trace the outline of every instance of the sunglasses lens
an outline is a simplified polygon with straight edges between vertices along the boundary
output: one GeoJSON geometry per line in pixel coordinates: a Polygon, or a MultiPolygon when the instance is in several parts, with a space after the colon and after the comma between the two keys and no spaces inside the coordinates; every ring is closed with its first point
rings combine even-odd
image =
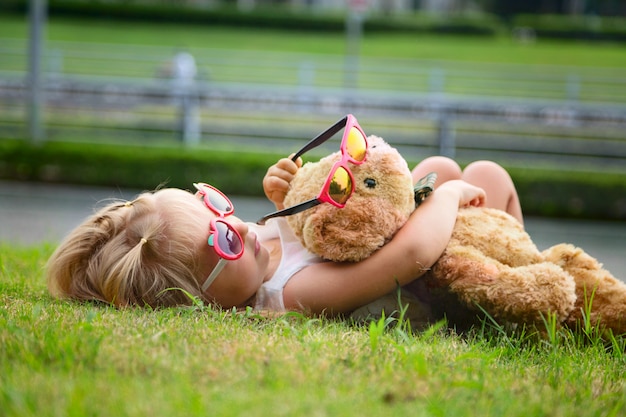
{"type": "Polygon", "coordinates": [[[205,187],[205,202],[207,198],[208,202],[214,209],[218,211],[222,214],[228,213],[233,211],[232,204],[229,199],[217,191],[209,187],[205,187]]]}
{"type": "Polygon", "coordinates": [[[340,166],[335,172],[329,185],[329,191],[328,193],[331,199],[337,203],[342,204],[342,205],[346,203],[353,191],[353,186],[351,178],[348,172],[345,168],[340,166]]]}
{"type": "Polygon", "coordinates": [[[367,143],[366,139],[361,131],[357,127],[352,126],[349,131],[346,142],[346,150],[349,156],[354,160],[358,162],[364,161],[366,155],[367,147],[367,143]]]}
{"type": "Polygon", "coordinates": [[[232,257],[238,256],[243,251],[243,245],[239,236],[235,231],[227,222],[217,221],[215,223],[216,232],[214,236],[217,238],[217,242],[209,242],[218,247],[225,256],[232,257]]]}

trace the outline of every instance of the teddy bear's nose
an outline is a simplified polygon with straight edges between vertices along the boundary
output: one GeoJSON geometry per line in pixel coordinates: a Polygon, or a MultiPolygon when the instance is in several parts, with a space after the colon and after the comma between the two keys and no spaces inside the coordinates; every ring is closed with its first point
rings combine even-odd
{"type": "Polygon", "coordinates": [[[375,179],[371,178],[367,178],[364,180],[364,184],[365,184],[367,188],[375,188],[377,184],[375,179]]]}

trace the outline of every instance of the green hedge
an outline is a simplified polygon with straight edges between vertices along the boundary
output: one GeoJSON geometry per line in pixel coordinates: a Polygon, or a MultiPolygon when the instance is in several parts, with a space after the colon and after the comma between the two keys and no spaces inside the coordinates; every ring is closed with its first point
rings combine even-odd
{"type": "MultiPolygon", "coordinates": [[[[250,12],[240,12],[235,6],[226,6],[211,8],[198,8],[169,4],[153,4],[115,3],[62,0],[49,0],[49,16],[54,17],[75,17],[95,19],[129,20],[230,26],[332,32],[345,32],[345,14],[313,14],[309,12],[297,12],[287,7],[260,7],[250,12]]],[[[450,19],[433,16],[417,15],[402,18],[372,15],[364,21],[364,30],[368,32],[393,32],[455,34],[483,36],[494,36],[500,28],[499,20],[489,15],[471,16],[458,16],[450,19]]],[[[0,10],[16,13],[24,13],[27,9],[27,0],[5,0],[5,4],[0,4],[0,10]]]]}
{"type": "MultiPolygon", "coordinates": [[[[345,19],[343,13],[325,14],[321,13],[299,12],[285,6],[259,7],[249,12],[241,12],[233,5],[208,8],[201,8],[173,3],[145,3],[74,0],[48,0],[49,15],[53,17],[75,17],[95,19],[127,20],[249,27],[295,30],[326,31],[341,32],[345,30],[345,19]]],[[[598,17],[559,15],[515,15],[505,23],[495,16],[487,14],[444,16],[429,15],[422,13],[387,16],[372,14],[365,20],[364,29],[367,33],[378,32],[430,33],[482,36],[493,36],[502,32],[504,28],[531,27],[539,37],[548,38],[626,41],[626,19],[621,17],[598,17]]],[[[25,13],[28,7],[28,0],[3,0],[0,4],[0,11],[12,13],[25,13]]]]}
{"type": "MultiPolygon", "coordinates": [[[[175,187],[188,188],[194,181],[207,181],[229,193],[253,196],[263,196],[262,179],[268,167],[283,155],[232,151],[212,151],[200,149],[143,147],[51,142],[40,146],[34,146],[20,140],[0,140],[0,179],[110,186],[125,188],[152,189],[163,183],[175,187]]],[[[524,212],[528,215],[559,217],[626,220],[626,174],[604,174],[512,168],[508,169],[518,189],[524,212]]]]}
{"type": "Polygon", "coordinates": [[[508,169],[518,189],[524,212],[528,214],[550,217],[626,220],[626,174],[571,171],[553,171],[529,169],[512,169],[508,169]]]}
{"type": "Polygon", "coordinates": [[[278,159],[278,155],[240,152],[211,151],[198,149],[147,147],[149,146],[124,146],[50,142],[40,146],[34,146],[19,140],[0,140],[0,178],[30,181],[108,186],[127,188],[152,189],[163,184],[174,187],[188,188],[192,182],[207,181],[230,193],[263,196],[262,179],[268,167],[278,159]]]}
{"type": "Polygon", "coordinates": [[[626,41],[626,19],[622,18],[579,16],[549,15],[517,15],[512,22],[512,26],[517,27],[528,27],[533,29],[537,37],[542,38],[577,39],[594,40],[626,41]]]}

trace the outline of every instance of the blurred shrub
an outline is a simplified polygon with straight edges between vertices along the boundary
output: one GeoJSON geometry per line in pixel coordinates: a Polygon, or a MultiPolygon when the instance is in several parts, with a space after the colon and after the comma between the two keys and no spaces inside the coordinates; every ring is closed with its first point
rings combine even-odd
{"type": "MultiPolygon", "coordinates": [[[[249,12],[241,12],[234,5],[208,8],[193,7],[176,4],[164,3],[147,4],[143,3],[106,2],[73,0],[49,0],[49,15],[53,17],[63,16],[105,19],[165,22],[246,27],[341,32],[345,31],[345,13],[311,13],[307,11],[298,12],[286,6],[259,7],[249,12]]],[[[402,32],[475,35],[480,36],[493,36],[499,29],[499,21],[490,15],[455,16],[451,18],[414,14],[400,16],[370,16],[365,20],[364,29],[369,32],[402,32]]],[[[0,10],[23,13],[27,10],[27,0],[3,0],[0,10]]]]}
{"type": "Polygon", "coordinates": [[[0,178],[33,181],[151,189],[161,185],[184,188],[189,188],[193,182],[202,181],[210,182],[227,192],[245,195],[263,195],[261,181],[268,167],[278,159],[279,155],[240,152],[212,151],[197,148],[191,149],[180,147],[167,148],[143,146],[125,146],[50,142],[37,147],[18,140],[0,140],[0,178]]]}
{"type": "Polygon", "coordinates": [[[510,168],[509,171],[518,190],[523,210],[526,214],[550,217],[602,219],[626,220],[626,174],[573,171],[565,171],[510,168]]]}
{"type": "MultiPolygon", "coordinates": [[[[210,7],[194,6],[173,1],[152,2],[69,0],[48,0],[49,16],[84,17],[96,19],[105,19],[221,25],[228,26],[340,32],[345,30],[345,13],[312,13],[307,10],[297,11],[287,5],[261,6],[246,12],[239,11],[234,2],[225,5],[210,7]]],[[[445,16],[416,13],[407,13],[395,15],[372,14],[365,19],[364,27],[367,32],[390,32],[423,33],[492,36],[502,32],[506,25],[500,18],[486,13],[445,16]]],[[[506,20],[510,29],[531,28],[538,37],[549,38],[626,41],[626,18],[616,17],[578,16],[546,14],[518,14],[506,20]]],[[[28,0],[1,0],[0,11],[24,14],[28,7],[28,0]]]]}
{"type": "Polygon", "coordinates": [[[516,15],[512,22],[512,26],[517,27],[531,28],[539,38],[581,39],[588,40],[603,40],[626,41],[626,18],[610,17],[555,15],[516,15]]]}
{"type": "MultiPolygon", "coordinates": [[[[0,140],[0,179],[110,186],[140,189],[153,189],[161,184],[188,189],[195,181],[208,181],[228,193],[252,196],[263,196],[262,179],[268,167],[284,155],[230,151],[211,151],[200,148],[188,149],[181,147],[164,148],[51,142],[40,146],[34,146],[20,140],[0,140]]],[[[525,214],[552,217],[611,219],[626,220],[626,174],[589,173],[513,168],[509,170],[518,189],[525,214]]]]}
{"type": "MultiPolygon", "coordinates": [[[[341,32],[345,30],[345,13],[312,13],[306,10],[297,11],[287,6],[258,7],[250,11],[242,12],[235,7],[235,2],[217,7],[196,7],[175,2],[154,2],[65,0],[48,0],[49,16],[86,17],[93,19],[106,19],[180,23],[280,29],[341,32]]],[[[377,32],[427,33],[484,36],[495,36],[505,29],[505,23],[494,15],[484,13],[444,16],[421,13],[407,13],[396,15],[371,14],[364,22],[364,30],[370,33],[377,32]]],[[[547,38],[626,41],[626,18],[610,17],[533,14],[520,14],[506,20],[511,29],[530,28],[538,37],[547,38]]],[[[24,14],[28,7],[28,0],[1,0],[0,11],[24,14]]]]}

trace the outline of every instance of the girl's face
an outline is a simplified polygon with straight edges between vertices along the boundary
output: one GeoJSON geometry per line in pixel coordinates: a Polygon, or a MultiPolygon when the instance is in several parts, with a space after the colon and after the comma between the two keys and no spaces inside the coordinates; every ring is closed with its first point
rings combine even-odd
{"type": "MultiPolygon", "coordinates": [[[[231,215],[221,218],[240,233],[244,245],[243,254],[239,259],[227,261],[225,266],[203,295],[225,308],[245,306],[250,299],[257,292],[264,280],[269,262],[269,251],[258,242],[256,234],[249,231],[247,224],[235,216],[231,215]]],[[[202,199],[188,192],[180,190],[167,189],[158,192],[176,193],[176,199],[182,199],[181,203],[189,204],[189,215],[194,217],[194,223],[197,223],[197,238],[194,238],[195,252],[199,254],[199,268],[200,274],[197,278],[200,287],[213,270],[219,260],[218,256],[214,248],[208,244],[211,220],[219,216],[206,206],[202,199]]]]}

